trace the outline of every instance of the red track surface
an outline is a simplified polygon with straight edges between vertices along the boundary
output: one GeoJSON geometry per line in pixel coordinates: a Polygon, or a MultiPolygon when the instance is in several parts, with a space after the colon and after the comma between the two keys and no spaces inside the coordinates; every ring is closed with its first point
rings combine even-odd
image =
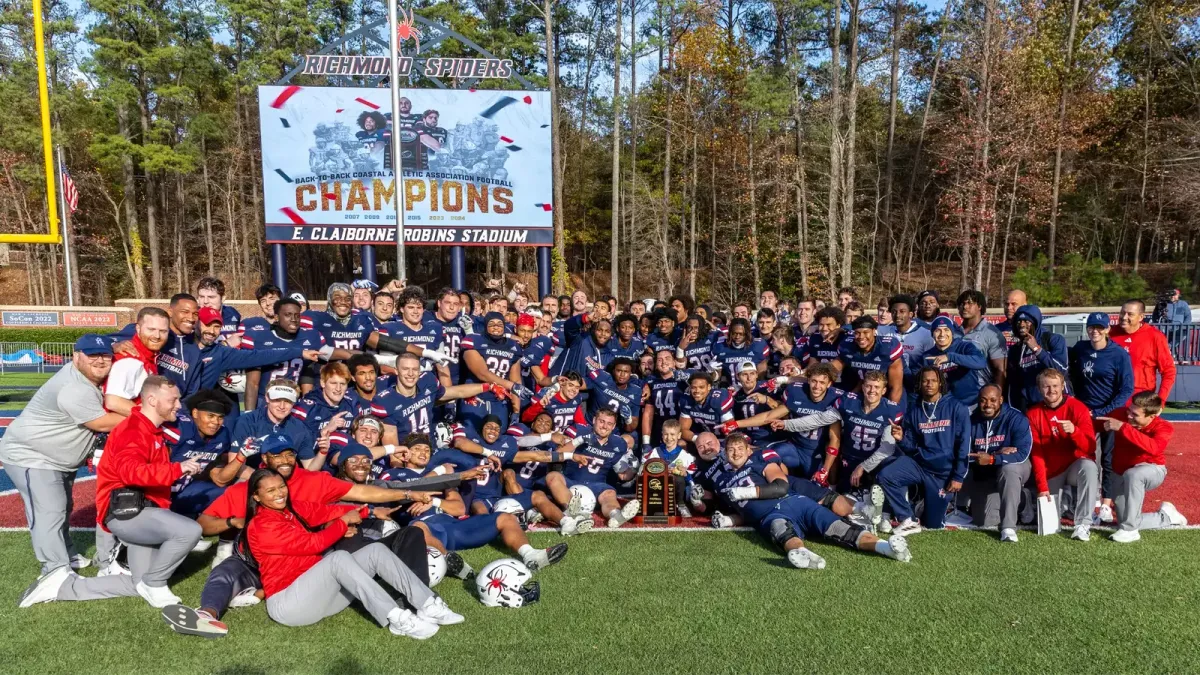
{"type": "MultiPolygon", "coordinates": [[[[1170,501],[1185,515],[1191,524],[1200,524],[1200,422],[1175,422],[1175,436],[1167,450],[1168,477],[1162,487],[1150,493],[1143,510],[1149,511],[1156,510],[1162,501],[1170,501]]],[[[95,480],[76,482],[74,494],[75,510],[71,518],[71,527],[91,528],[95,526],[95,480]]],[[[27,528],[20,496],[13,493],[0,496],[0,528],[27,528]]],[[[707,525],[707,519],[694,518],[687,526],[707,525]]]]}

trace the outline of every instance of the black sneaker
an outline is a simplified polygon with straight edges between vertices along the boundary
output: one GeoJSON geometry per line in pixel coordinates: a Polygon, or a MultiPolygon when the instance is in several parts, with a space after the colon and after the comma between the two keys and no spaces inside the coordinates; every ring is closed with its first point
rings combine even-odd
{"type": "Polygon", "coordinates": [[[447,552],[444,557],[446,564],[447,574],[463,580],[469,579],[475,576],[474,570],[460,555],[455,552],[447,552]]]}
{"type": "Polygon", "coordinates": [[[548,557],[548,564],[554,564],[562,560],[567,553],[568,547],[567,543],[563,542],[545,549],[548,557]]]}

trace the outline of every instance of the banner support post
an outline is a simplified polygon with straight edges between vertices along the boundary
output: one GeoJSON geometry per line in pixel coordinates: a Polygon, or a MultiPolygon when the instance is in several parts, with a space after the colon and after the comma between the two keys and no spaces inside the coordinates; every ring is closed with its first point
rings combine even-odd
{"type": "Polygon", "coordinates": [[[537,250],[538,276],[538,295],[537,302],[540,302],[541,298],[551,293],[552,270],[551,257],[551,246],[539,246],[537,250]]]}
{"type": "Polygon", "coordinates": [[[273,283],[280,288],[283,295],[287,296],[287,287],[286,252],[284,244],[275,243],[271,245],[272,275],[273,283]]]}
{"type": "Polygon", "coordinates": [[[394,177],[396,254],[397,268],[396,279],[407,281],[406,267],[404,233],[404,220],[406,209],[406,196],[404,192],[402,145],[400,137],[399,102],[399,49],[397,29],[397,0],[388,0],[389,56],[391,70],[389,79],[392,116],[392,130],[390,135],[394,177]]]}
{"type": "Polygon", "coordinates": [[[374,246],[369,244],[360,246],[360,253],[362,272],[362,277],[372,282],[376,282],[376,254],[374,246]]]}
{"type": "Polygon", "coordinates": [[[455,289],[461,291],[466,290],[466,260],[465,247],[459,245],[450,247],[450,266],[451,286],[455,289]]]}

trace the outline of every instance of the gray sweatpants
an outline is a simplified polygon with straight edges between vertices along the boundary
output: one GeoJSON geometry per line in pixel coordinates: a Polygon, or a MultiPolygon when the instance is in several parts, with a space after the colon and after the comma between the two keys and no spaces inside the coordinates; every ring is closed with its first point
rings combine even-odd
{"type": "Polygon", "coordinates": [[[376,542],[358,550],[353,554],[338,550],[329,553],[319,562],[295,580],[286,589],[267,598],[266,606],[269,616],[277,622],[287,626],[301,626],[310,625],[342,611],[357,599],[381,626],[388,626],[388,615],[399,606],[373,578],[377,576],[403,595],[412,606],[420,608],[435,594],[382,543],[376,542]]]}
{"type": "Polygon", "coordinates": [[[1077,458],[1064,472],[1047,479],[1049,491],[1058,503],[1060,515],[1064,509],[1062,502],[1062,490],[1065,484],[1076,486],[1073,512],[1076,524],[1091,524],[1091,518],[1099,492],[1099,468],[1094,460],[1077,458]]]}
{"type": "Polygon", "coordinates": [[[1144,530],[1157,529],[1170,526],[1169,518],[1157,512],[1142,513],[1145,493],[1158,487],[1164,482],[1167,472],[1165,465],[1142,463],[1127,469],[1124,474],[1112,474],[1113,495],[1119,522],[1119,530],[1144,530]]]}
{"type": "Polygon", "coordinates": [[[977,476],[979,467],[973,467],[962,492],[966,492],[969,496],[971,507],[971,516],[976,526],[985,527],[994,527],[998,526],[1002,529],[1013,529],[1017,527],[1022,488],[1031,475],[1031,464],[1028,460],[1024,462],[1003,465],[988,473],[995,474],[982,479],[977,476]]]}
{"type": "Polygon", "coordinates": [[[26,518],[30,528],[33,551],[40,564],[42,574],[67,565],[76,553],[69,530],[69,518],[73,508],[73,487],[75,472],[28,468],[7,464],[4,468],[22,499],[26,518]]]}
{"type": "Polygon", "coordinates": [[[135,586],[139,581],[150,587],[164,587],[175,569],[180,565],[202,536],[201,526],[195,521],[165,509],[146,507],[133,519],[123,520],[110,519],[108,525],[114,536],[127,546],[130,575],[113,575],[102,577],[70,577],[59,591],[58,600],[88,600],[118,597],[137,596],[135,586]]]}

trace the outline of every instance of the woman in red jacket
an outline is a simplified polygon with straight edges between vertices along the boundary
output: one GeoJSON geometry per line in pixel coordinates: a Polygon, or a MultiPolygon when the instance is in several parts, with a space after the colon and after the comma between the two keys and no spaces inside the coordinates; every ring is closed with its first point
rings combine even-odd
{"type": "Polygon", "coordinates": [[[290,626],[310,625],[344,610],[353,599],[358,599],[380,625],[388,626],[393,634],[425,639],[435,634],[440,626],[463,621],[383,544],[371,544],[352,554],[342,551],[325,552],[342,538],[354,534],[362,515],[357,507],[304,502],[290,503],[286,481],[272,469],[259,469],[249,479],[245,529],[250,552],[259,566],[269,616],[279,623],[290,626]],[[402,594],[417,612],[401,608],[373,578],[377,575],[402,594]]]}
{"type": "Polygon", "coordinates": [[[1109,538],[1120,543],[1128,543],[1140,540],[1139,530],[1187,525],[1187,521],[1170,502],[1163,502],[1157,512],[1141,513],[1145,493],[1158,487],[1164,482],[1167,472],[1165,464],[1165,449],[1173,433],[1173,426],[1161,417],[1162,399],[1152,391],[1144,391],[1133,395],[1129,407],[1115,410],[1110,417],[1096,417],[1097,421],[1103,423],[1106,430],[1115,432],[1113,455],[1113,488],[1120,528],[1109,538]]]}

